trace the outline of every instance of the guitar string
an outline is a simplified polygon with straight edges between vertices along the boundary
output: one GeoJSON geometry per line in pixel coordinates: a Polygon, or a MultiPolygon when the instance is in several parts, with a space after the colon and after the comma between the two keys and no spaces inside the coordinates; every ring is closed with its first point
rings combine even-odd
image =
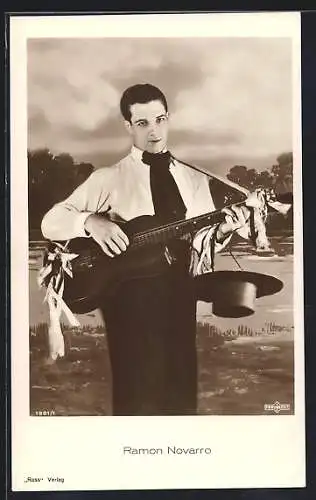
{"type": "MultiPolygon", "coordinates": [[[[134,235],[131,245],[131,249],[140,247],[145,244],[148,244],[148,240],[153,240],[153,243],[155,243],[155,239],[159,239],[159,236],[176,229],[181,229],[187,225],[194,224],[206,219],[212,219],[222,214],[223,209],[219,209],[212,212],[195,217],[191,219],[184,219],[167,224],[159,226],[151,230],[138,233],[134,235]]],[[[97,258],[97,256],[94,257],[90,255],[91,256],[81,256],[77,261],[77,265],[79,262],[82,264],[88,263],[97,258]]],[[[241,205],[245,202],[241,202],[234,205],[241,205]]]]}
{"type": "MultiPolygon", "coordinates": [[[[144,231],[136,234],[135,236],[145,236],[154,232],[157,232],[161,230],[170,229],[183,225],[190,223],[194,223],[194,221],[198,222],[201,220],[209,218],[220,215],[222,213],[223,208],[228,208],[232,205],[227,205],[220,209],[197,216],[191,219],[181,219],[172,223],[159,226],[149,231],[144,231]]],[[[235,203],[234,206],[238,206],[244,204],[244,200],[243,202],[235,203]]]]}
{"type": "MultiPolygon", "coordinates": [[[[139,233],[135,234],[130,247],[131,250],[138,248],[145,245],[149,243],[156,244],[160,236],[165,232],[171,231],[173,229],[177,229],[177,226],[184,226],[190,221],[184,220],[182,224],[177,224],[168,226],[160,227],[159,231],[155,230],[144,233],[139,233]]],[[[88,263],[97,258],[99,256],[94,256],[88,255],[90,256],[82,256],[77,260],[76,264],[83,264],[88,263]]],[[[209,216],[205,216],[206,219],[209,216]]],[[[188,231],[188,235],[189,233],[192,231],[188,231]]],[[[100,258],[102,255],[100,252],[100,258]]]]}

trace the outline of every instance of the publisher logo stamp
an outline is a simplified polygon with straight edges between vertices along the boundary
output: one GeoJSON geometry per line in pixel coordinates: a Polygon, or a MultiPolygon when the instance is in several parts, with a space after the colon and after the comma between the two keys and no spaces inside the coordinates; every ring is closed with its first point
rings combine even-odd
{"type": "Polygon", "coordinates": [[[277,414],[281,413],[283,411],[289,411],[290,409],[290,404],[283,404],[278,401],[277,401],[272,404],[264,404],[264,410],[267,411],[271,411],[277,414]]]}

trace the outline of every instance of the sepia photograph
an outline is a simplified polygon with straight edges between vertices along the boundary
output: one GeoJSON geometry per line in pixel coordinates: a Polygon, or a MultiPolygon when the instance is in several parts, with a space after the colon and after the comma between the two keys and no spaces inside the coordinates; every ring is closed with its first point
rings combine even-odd
{"type": "Polygon", "coordinates": [[[31,414],[74,415],[265,414],[278,411],[294,413],[293,236],[293,180],[291,57],[291,39],[134,39],[28,39],[28,139],[29,225],[31,414]],[[37,286],[40,271],[43,287],[37,286]],[[217,217],[222,210],[223,222],[217,217]]]}
{"type": "MultiPolygon", "coordinates": [[[[23,116],[23,174],[25,206],[17,205],[14,213],[23,215],[27,259],[23,272],[27,286],[23,286],[24,310],[28,317],[19,359],[27,360],[23,413],[35,432],[36,422],[59,426],[75,417],[77,427],[88,417],[112,417],[112,426],[120,416],[127,425],[136,417],[151,427],[154,421],[168,426],[166,417],[179,417],[172,425],[198,422],[197,417],[259,417],[272,426],[302,415],[303,366],[302,355],[304,332],[300,299],[302,253],[300,125],[297,116],[299,64],[292,33],[285,23],[257,35],[245,18],[246,29],[216,30],[209,16],[210,35],[203,21],[198,36],[180,29],[172,35],[172,18],[163,36],[156,34],[165,16],[146,16],[149,28],[140,36],[138,30],[124,32],[124,20],[106,31],[96,24],[96,33],[80,30],[84,20],[72,19],[72,30],[65,32],[65,20],[52,19],[53,29],[47,29],[37,20],[24,39],[24,72],[25,108],[23,116]]],[[[122,438],[119,455],[211,455],[211,444],[196,446],[168,441],[147,445],[140,441],[122,438]]],[[[23,483],[35,488],[36,474],[24,472],[23,483]]],[[[46,482],[64,487],[61,474],[48,478],[46,482]]],[[[89,419],[90,425],[100,425],[100,419],[89,419]]]]}

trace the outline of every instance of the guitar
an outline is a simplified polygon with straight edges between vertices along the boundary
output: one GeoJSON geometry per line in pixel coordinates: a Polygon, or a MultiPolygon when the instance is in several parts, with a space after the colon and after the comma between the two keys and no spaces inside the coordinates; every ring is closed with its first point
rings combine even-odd
{"type": "MultiPolygon", "coordinates": [[[[129,238],[130,243],[126,251],[112,258],[106,255],[95,241],[91,238],[75,238],[69,241],[64,251],[78,255],[71,260],[72,277],[63,271],[64,286],[63,299],[73,312],[79,314],[90,312],[98,307],[100,296],[111,295],[124,281],[132,279],[159,275],[171,265],[166,256],[166,245],[174,240],[178,240],[189,235],[193,235],[204,227],[215,225],[223,221],[225,217],[221,209],[188,219],[180,220],[166,224],[160,225],[156,216],[141,216],[119,225],[129,238]]],[[[45,284],[47,285],[52,275],[58,268],[58,258],[53,267],[53,272],[47,276],[45,284]]],[[[59,260],[59,269],[63,269],[60,265],[59,260]]]]}

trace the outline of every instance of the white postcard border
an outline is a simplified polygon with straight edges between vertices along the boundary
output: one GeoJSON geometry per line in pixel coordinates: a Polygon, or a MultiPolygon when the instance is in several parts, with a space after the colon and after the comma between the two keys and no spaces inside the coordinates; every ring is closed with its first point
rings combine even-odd
{"type": "Polygon", "coordinates": [[[169,14],[85,16],[24,16],[10,17],[11,112],[11,234],[12,392],[12,490],[92,490],[131,489],[305,487],[304,326],[302,205],[300,57],[300,16],[297,12],[287,13],[212,14],[169,14]],[[27,84],[26,42],[28,38],[45,37],[183,37],[187,37],[227,36],[270,37],[291,37],[293,42],[293,74],[294,90],[293,105],[294,201],[295,252],[294,267],[295,340],[295,416],[272,415],[254,417],[224,416],[164,417],[29,417],[29,347],[28,324],[29,309],[28,264],[27,164],[27,110],[26,106],[27,84]],[[164,448],[170,446],[211,448],[211,455],[181,456],[167,455],[123,456],[122,447],[128,445],[137,447],[164,448]],[[65,482],[52,484],[45,481],[30,485],[24,482],[27,476],[42,477],[63,477],[65,482]]]}

